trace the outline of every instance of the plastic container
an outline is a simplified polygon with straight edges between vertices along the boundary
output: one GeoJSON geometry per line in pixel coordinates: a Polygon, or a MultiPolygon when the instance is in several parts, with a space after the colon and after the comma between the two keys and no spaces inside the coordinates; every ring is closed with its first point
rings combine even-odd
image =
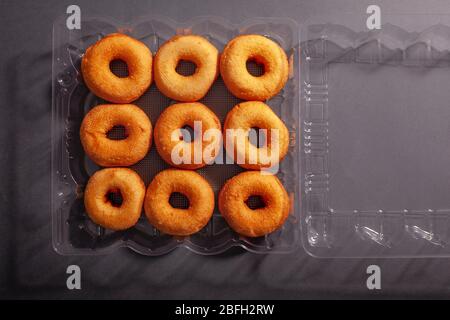
{"type": "Polygon", "coordinates": [[[381,13],[382,27],[378,30],[368,31],[364,14],[326,16],[313,18],[301,27],[301,76],[302,82],[301,117],[301,217],[303,246],[311,255],[323,257],[450,257],[450,28],[450,18],[443,15],[389,15],[381,13]]]}
{"type": "MultiPolygon", "coordinates": [[[[52,200],[53,242],[55,250],[62,254],[94,254],[105,253],[119,247],[128,247],[139,253],[147,255],[162,255],[178,247],[185,247],[199,254],[217,254],[237,245],[255,253],[278,252],[288,252],[300,247],[300,232],[299,209],[296,198],[299,194],[298,147],[297,143],[299,116],[298,27],[294,22],[284,19],[256,19],[247,21],[239,25],[234,25],[217,17],[202,17],[183,23],[177,23],[164,17],[147,17],[131,23],[124,23],[100,17],[83,18],[80,30],[67,30],[65,16],[54,22],[53,37],[53,108],[52,131],[52,200]],[[281,163],[278,175],[292,199],[293,207],[289,217],[281,229],[265,237],[252,239],[239,236],[230,229],[216,208],[209,224],[198,233],[188,237],[174,237],[162,234],[152,227],[143,215],[135,227],[125,231],[114,232],[95,225],[87,216],[83,202],[83,191],[90,175],[100,168],[87,158],[81,146],[78,129],[84,116],[92,106],[105,102],[90,93],[84,84],[80,72],[80,61],[85,50],[102,37],[113,32],[120,32],[133,36],[146,44],[154,54],[160,45],[175,34],[198,34],[206,37],[221,51],[227,42],[237,35],[251,33],[262,34],[269,37],[281,45],[289,57],[291,74],[287,84],[281,93],[267,102],[285,123],[290,132],[291,142],[288,155],[281,163]]],[[[211,108],[223,122],[227,112],[240,101],[229,93],[219,77],[202,102],[211,108]]],[[[148,91],[134,103],[141,107],[149,116],[153,125],[164,108],[174,103],[158,91],[153,83],[148,91]]],[[[243,170],[239,166],[213,164],[197,171],[209,181],[217,195],[225,181],[243,170]]],[[[148,155],[133,167],[148,184],[156,173],[169,167],[158,155],[153,145],[148,155]]],[[[188,64],[181,68],[189,68],[188,64]]],[[[116,71],[120,73],[119,65],[116,71]]]]}
{"type": "MultiPolygon", "coordinates": [[[[450,257],[450,169],[450,18],[445,15],[393,15],[381,13],[382,29],[369,31],[366,25],[367,16],[360,13],[312,17],[300,27],[294,22],[284,19],[253,19],[236,26],[217,17],[202,17],[183,23],[177,23],[163,17],[148,17],[127,25],[104,17],[83,19],[81,30],[67,30],[64,16],[54,23],[54,46],[53,51],[52,194],[53,239],[55,249],[62,254],[93,254],[107,252],[118,247],[128,247],[145,255],[161,255],[181,246],[202,254],[217,254],[237,245],[255,253],[289,252],[301,246],[312,256],[323,257],[450,257]],[[111,232],[94,225],[85,214],[83,203],[83,190],[88,178],[98,167],[85,156],[79,141],[78,129],[84,114],[93,106],[102,101],[90,93],[84,85],[79,71],[81,57],[85,49],[105,35],[117,31],[126,33],[143,41],[155,53],[160,44],[175,34],[195,33],[205,36],[221,50],[228,41],[238,34],[255,33],[266,35],[279,43],[289,55],[291,75],[285,89],[268,103],[287,125],[291,135],[291,144],[288,156],[281,164],[278,175],[291,196],[294,205],[290,217],[282,229],[264,238],[252,239],[241,237],[231,231],[216,209],[209,225],[193,236],[181,238],[160,234],[143,217],[136,227],[124,232],[111,232]]],[[[202,102],[211,107],[222,121],[227,113],[239,100],[229,93],[219,77],[202,102]]],[[[174,102],[160,94],[154,85],[136,103],[150,115],[153,125],[162,110],[174,102]]],[[[225,181],[243,170],[235,165],[214,165],[198,170],[212,185],[216,195],[225,181]]],[[[148,156],[134,167],[147,184],[157,172],[168,167],[152,148],[148,156]]]]}

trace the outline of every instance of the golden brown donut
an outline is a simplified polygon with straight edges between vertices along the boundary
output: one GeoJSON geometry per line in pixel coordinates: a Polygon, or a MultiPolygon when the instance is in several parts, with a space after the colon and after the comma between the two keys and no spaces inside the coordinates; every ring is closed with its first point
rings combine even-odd
{"type": "Polygon", "coordinates": [[[103,38],[87,49],[82,59],[81,68],[84,80],[89,89],[96,95],[108,101],[116,103],[128,103],[133,101],[140,97],[147,89],[150,85],[152,80],[152,54],[148,47],[143,43],[133,38],[123,34],[113,33],[103,38]],[[127,64],[128,72],[128,77],[118,77],[110,70],[110,63],[114,60],[122,60],[127,64]]]}
{"type": "Polygon", "coordinates": [[[268,168],[279,163],[284,158],[288,151],[289,143],[289,134],[288,130],[281,119],[273,112],[271,108],[264,103],[259,101],[248,101],[237,104],[227,115],[224,125],[224,143],[227,154],[234,157],[234,161],[243,168],[254,170],[259,170],[263,168],[268,168]],[[266,129],[266,143],[259,148],[249,142],[248,134],[251,128],[266,129]],[[271,129],[275,129],[278,134],[273,134],[271,129]]]}
{"type": "Polygon", "coordinates": [[[142,109],[132,104],[116,105],[107,104],[96,106],[87,113],[82,122],[80,129],[80,136],[81,142],[86,153],[93,161],[102,166],[129,166],[141,160],[147,153],[151,145],[152,135],[151,133],[152,127],[150,120],[142,109]],[[123,126],[125,129],[126,138],[121,140],[115,140],[107,138],[107,133],[116,126],[123,126]]]}
{"type": "Polygon", "coordinates": [[[202,142],[202,138],[205,132],[210,129],[216,129],[220,134],[221,126],[220,122],[217,117],[209,108],[202,104],[197,102],[192,103],[182,103],[174,104],[165,109],[158,119],[155,126],[154,133],[154,138],[156,147],[159,154],[166,162],[175,167],[185,169],[197,169],[211,163],[218,154],[220,149],[222,140],[220,135],[217,137],[211,136],[211,140],[202,142]],[[184,141],[180,129],[188,125],[195,130],[195,122],[201,123],[201,132],[197,132],[197,141],[191,136],[191,142],[184,141]],[[185,155],[186,161],[183,163],[175,163],[172,155],[184,156],[183,149],[190,150],[190,155],[185,155]],[[211,155],[211,161],[205,162],[204,154],[211,155]],[[194,151],[198,151],[197,158],[194,151]]]}
{"type": "Polygon", "coordinates": [[[130,169],[126,168],[107,168],[95,172],[90,178],[87,184],[84,194],[84,201],[86,210],[89,216],[95,223],[112,230],[123,230],[134,226],[140,217],[145,194],[145,187],[144,183],[137,173],[130,169]],[[108,197],[109,193],[120,193],[123,201],[119,207],[112,204],[108,197]]]}
{"type": "Polygon", "coordinates": [[[161,231],[171,235],[186,236],[197,232],[203,228],[211,218],[214,208],[214,194],[212,188],[206,180],[196,172],[176,169],[167,169],[157,174],[148,187],[144,202],[144,207],[147,218],[152,225],[161,231]],[[172,207],[169,201],[171,194],[176,192],[180,193],[187,197],[189,201],[189,208],[185,209],[176,208],[172,207]]]}
{"type": "Polygon", "coordinates": [[[289,214],[290,206],[288,194],[277,177],[273,175],[265,175],[255,171],[248,171],[237,175],[227,181],[220,191],[219,198],[219,209],[222,215],[233,230],[242,235],[250,237],[257,237],[265,235],[274,231],[282,226],[289,214]],[[263,201],[266,206],[252,210],[247,206],[246,202],[250,196],[259,196],[263,201]]]}
{"type": "Polygon", "coordinates": [[[159,90],[166,96],[178,101],[192,102],[200,99],[204,97],[218,75],[219,71],[219,51],[206,39],[197,35],[177,35],[170,39],[160,47],[155,56],[154,67],[154,72],[155,82],[159,90]],[[195,73],[189,76],[183,76],[176,71],[176,67],[181,60],[193,62],[196,66],[195,73]]]}
{"type": "Polygon", "coordinates": [[[232,94],[241,99],[246,100],[255,100],[264,101],[276,95],[283,88],[287,81],[289,72],[289,66],[286,54],[282,48],[272,40],[260,35],[242,35],[234,38],[227,44],[220,58],[220,72],[225,84],[232,94]],[[250,74],[247,69],[246,65],[247,61],[254,61],[264,66],[264,74],[258,77],[250,74]]]}

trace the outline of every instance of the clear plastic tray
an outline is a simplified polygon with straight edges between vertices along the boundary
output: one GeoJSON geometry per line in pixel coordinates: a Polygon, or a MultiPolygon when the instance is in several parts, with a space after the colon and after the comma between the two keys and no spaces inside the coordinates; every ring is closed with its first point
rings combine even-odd
{"type": "Polygon", "coordinates": [[[388,15],[382,13],[382,29],[370,31],[366,29],[365,15],[333,15],[313,18],[301,28],[301,76],[302,82],[301,117],[301,217],[303,246],[311,255],[324,257],[450,257],[450,26],[450,17],[442,15],[388,15]]]}
{"type": "MultiPolygon", "coordinates": [[[[131,23],[123,23],[107,18],[95,17],[83,18],[80,30],[67,30],[65,16],[54,22],[53,37],[53,108],[52,131],[52,200],[53,242],[55,250],[62,254],[95,254],[108,252],[119,247],[128,247],[144,255],[161,255],[179,247],[185,247],[199,254],[217,254],[237,245],[255,253],[278,252],[288,252],[301,246],[298,202],[296,198],[299,194],[298,155],[298,145],[296,141],[299,120],[298,27],[295,22],[285,19],[254,19],[235,26],[217,17],[201,17],[185,23],[177,23],[164,17],[147,17],[131,23]],[[239,236],[230,229],[216,208],[209,224],[198,233],[188,237],[174,237],[162,234],[152,227],[143,215],[135,227],[125,231],[113,232],[95,225],[86,215],[83,200],[83,191],[89,177],[98,167],[87,158],[81,146],[79,135],[79,128],[83,117],[89,109],[103,101],[90,93],[84,84],[80,72],[80,61],[85,50],[102,37],[113,32],[126,33],[144,42],[154,54],[162,43],[176,34],[199,34],[208,38],[221,51],[228,41],[239,34],[253,33],[266,35],[281,45],[289,57],[291,74],[287,84],[281,93],[267,102],[285,123],[290,132],[291,143],[288,154],[281,164],[278,175],[291,197],[293,207],[289,217],[281,229],[265,237],[252,239],[239,236]]],[[[228,111],[240,101],[229,93],[220,77],[202,102],[211,108],[223,122],[228,111]]],[[[174,102],[160,93],[153,83],[148,91],[135,103],[147,113],[154,125],[162,110],[174,102]]],[[[226,180],[243,170],[236,165],[220,165],[216,164],[197,170],[211,183],[216,195],[226,180]]],[[[147,185],[154,175],[168,166],[158,155],[153,145],[149,154],[132,168],[140,174],[147,185]]]]}

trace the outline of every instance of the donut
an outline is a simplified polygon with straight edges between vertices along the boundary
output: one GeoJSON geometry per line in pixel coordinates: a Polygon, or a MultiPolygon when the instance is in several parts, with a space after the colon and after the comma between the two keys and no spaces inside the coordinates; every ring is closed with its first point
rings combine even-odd
{"type": "Polygon", "coordinates": [[[129,103],[140,97],[147,89],[150,85],[152,80],[152,53],[146,45],[139,41],[126,35],[117,33],[113,33],[103,38],[87,49],[82,59],[81,68],[84,81],[88,88],[97,96],[105,100],[116,103],[129,103]],[[110,70],[110,63],[115,60],[121,60],[126,63],[128,70],[128,77],[118,77],[110,70]]]}
{"type": "Polygon", "coordinates": [[[163,44],[158,50],[155,56],[154,67],[154,74],[156,86],[163,94],[172,99],[185,102],[194,102],[204,97],[219,74],[219,51],[206,39],[197,35],[178,35],[173,37],[163,44]],[[177,64],[182,60],[193,62],[196,66],[194,74],[187,76],[183,76],[176,71],[177,64]]]}
{"type": "Polygon", "coordinates": [[[196,101],[191,103],[180,103],[171,105],[162,112],[155,125],[154,134],[155,145],[160,156],[170,165],[178,168],[195,170],[211,163],[219,153],[222,143],[220,132],[221,128],[220,122],[216,115],[206,106],[196,101]],[[188,126],[194,129],[194,137],[191,137],[191,142],[184,141],[181,129],[188,126]],[[207,142],[203,138],[206,131],[214,128],[220,134],[217,136],[211,136],[211,141],[207,142]],[[201,123],[201,128],[195,128],[201,123]],[[209,161],[205,161],[206,154],[209,161]]]}
{"type": "Polygon", "coordinates": [[[140,216],[145,195],[145,187],[144,183],[137,173],[130,169],[126,168],[107,168],[95,172],[90,178],[84,192],[84,202],[86,211],[93,222],[108,229],[115,230],[122,230],[130,228],[136,224],[140,216]],[[113,204],[109,197],[112,194],[120,194],[122,200],[122,204],[113,204]]]}
{"type": "Polygon", "coordinates": [[[80,137],[82,145],[87,155],[96,163],[101,166],[129,166],[141,160],[147,153],[151,145],[151,134],[152,126],[150,121],[145,112],[135,105],[129,104],[116,105],[107,104],[96,106],[88,112],[81,123],[80,132],[80,137]],[[123,126],[125,129],[125,139],[119,140],[108,139],[107,132],[118,126],[123,126]]]}
{"type": "Polygon", "coordinates": [[[219,193],[219,210],[231,228],[241,235],[249,237],[259,237],[270,233],[281,227],[287,218],[290,210],[290,204],[288,195],[282,184],[276,176],[272,175],[265,175],[255,171],[246,171],[235,176],[227,181],[219,193]],[[251,209],[245,202],[252,196],[259,196],[265,205],[261,208],[251,209]]]}
{"type": "Polygon", "coordinates": [[[148,186],[144,202],[144,207],[145,213],[150,223],[159,230],[167,234],[181,236],[185,236],[190,235],[199,231],[207,224],[211,217],[214,209],[214,193],[210,185],[204,178],[194,171],[175,169],[168,169],[158,173],[148,186]],[[169,202],[170,196],[174,193],[182,193],[189,201],[189,207],[186,209],[174,208],[169,202]]]}
{"type": "Polygon", "coordinates": [[[237,97],[244,100],[255,100],[264,101],[276,95],[283,88],[287,81],[289,72],[289,66],[286,54],[282,48],[272,40],[260,35],[242,35],[234,38],[227,44],[221,55],[220,62],[220,73],[228,90],[237,97]],[[248,61],[253,61],[264,66],[264,73],[260,76],[254,76],[249,73],[246,65],[248,61]]]}
{"type": "Polygon", "coordinates": [[[244,168],[252,170],[258,170],[270,167],[277,164],[284,158],[288,151],[289,143],[289,134],[288,130],[281,119],[275,114],[269,106],[262,102],[258,101],[246,101],[238,104],[232,108],[227,115],[225,120],[223,133],[224,139],[225,149],[228,155],[233,158],[238,165],[244,168]],[[260,147],[251,144],[249,140],[249,131],[253,128],[265,129],[265,143],[260,147]],[[271,129],[275,129],[277,134],[273,134],[271,129]]]}

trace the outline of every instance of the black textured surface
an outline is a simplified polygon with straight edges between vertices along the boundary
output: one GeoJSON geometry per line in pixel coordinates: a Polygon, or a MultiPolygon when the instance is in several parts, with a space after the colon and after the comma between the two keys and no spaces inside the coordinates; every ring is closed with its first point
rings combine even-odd
{"type": "MultiPolygon", "coordinates": [[[[2,71],[0,75],[0,124],[2,128],[0,138],[0,248],[0,298],[146,298],[153,299],[176,298],[185,299],[200,298],[287,298],[450,297],[449,259],[443,259],[378,259],[316,259],[309,256],[301,249],[287,255],[255,255],[237,249],[218,256],[210,257],[199,256],[185,250],[178,250],[162,257],[144,257],[124,249],[107,256],[60,256],[53,251],[51,244],[50,206],[51,92],[51,45],[53,20],[66,11],[67,6],[74,2],[56,1],[1,1],[0,6],[0,61],[2,71]],[[382,269],[382,291],[373,292],[366,289],[366,266],[377,263],[382,269]],[[82,272],[82,290],[66,290],[66,267],[71,264],[79,265],[82,272]]],[[[369,1],[348,0],[274,1],[83,1],[79,0],[82,15],[108,15],[126,21],[150,13],[166,15],[176,20],[183,20],[200,15],[219,15],[236,22],[255,16],[279,16],[292,18],[301,23],[313,14],[358,11],[364,14],[369,1]]],[[[400,13],[450,13],[450,4],[446,1],[380,1],[382,11],[400,13]]]]}

